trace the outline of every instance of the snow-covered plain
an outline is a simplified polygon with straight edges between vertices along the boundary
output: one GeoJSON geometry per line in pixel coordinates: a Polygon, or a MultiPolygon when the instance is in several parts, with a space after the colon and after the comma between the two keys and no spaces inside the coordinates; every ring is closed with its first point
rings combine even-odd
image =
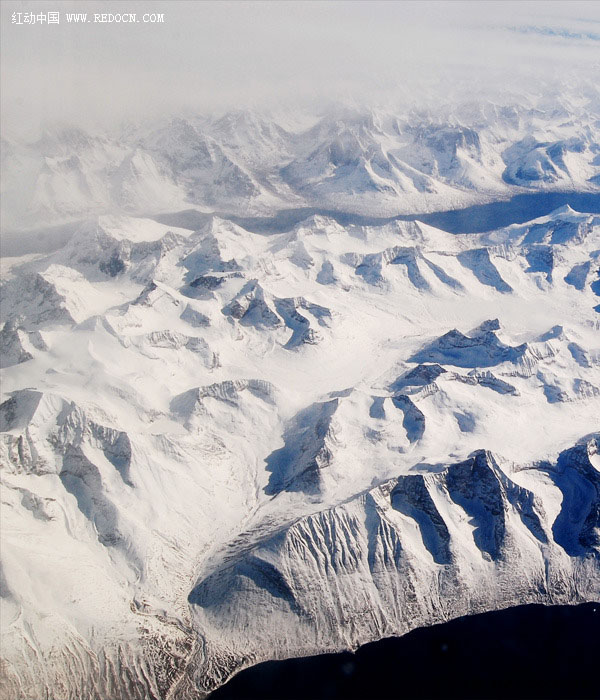
{"type": "Polygon", "coordinates": [[[564,207],[536,220],[481,234],[451,234],[416,221],[365,227],[314,214],[288,230],[261,236],[212,211],[252,214],[311,204],[373,214],[442,209],[526,190],[555,189],[598,192],[598,120],[586,112],[486,106],[443,122],[370,113],[328,116],[300,135],[246,112],[212,120],[179,120],[124,140],[64,131],[34,145],[8,148],[4,166],[24,179],[9,178],[7,220],[15,230],[85,218],[66,243],[52,253],[3,260],[0,415],[2,475],[2,690],[8,698],[200,698],[241,668],[261,660],[343,649],[455,616],[528,602],[569,603],[600,599],[600,424],[600,217],[564,207]],[[207,214],[197,228],[160,224],[156,212],[191,208],[207,214]],[[33,197],[23,202],[24,181],[33,197]]]}

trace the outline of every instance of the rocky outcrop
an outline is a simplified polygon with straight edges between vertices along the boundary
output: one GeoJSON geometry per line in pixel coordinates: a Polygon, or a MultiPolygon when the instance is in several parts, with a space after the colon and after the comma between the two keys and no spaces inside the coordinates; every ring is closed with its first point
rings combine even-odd
{"type": "Polygon", "coordinates": [[[304,297],[290,298],[278,298],[265,291],[257,280],[251,280],[243,286],[239,293],[222,309],[224,315],[231,317],[244,326],[249,326],[259,330],[275,330],[286,328],[291,330],[292,334],[284,345],[285,349],[293,349],[305,344],[312,345],[318,343],[321,337],[318,331],[311,326],[310,316],[316,324],[322,327],[328,327],[331,317],[331,313],[329,309],[307,301],[304,297]]]}
{"type": "Polygon", "coordinates": [[[499,328],[497,320],[485,323],[468,336],[455,329],[441,336],[419,351],[411,357],[411,361],[421,363],[428,362],[444,364],[467,368],[490,367],[506,362],[513,363],[521,359],[527,350],[527,345],[523,344],[515,347],[507,346],[497,337],[496,332],[499,328]]]}
{"type": "Polygon", "coordinates": [[[365,641],[403,633],[415,627],[449,619],[468,612],[479,612],[525,602],[571,602],[597,599],[600,589],[597,560],[600,532],[597,455],[599,438],[595,435],[561,454],[556,464],[527,469],[532,491],[517,484],[518,470],[486,451],[477,451],[467,460],[435,472],[400,476],[333,508],[303,517],[260,541],[215,572],[198,581],[189,598],[199,627],[219,628],[218,642],[209,632],[205,640],[215,660],[211,668],[201,666],[196,678],[208,690],[242,667],[266,658],[263,648],[268,647],[268,658],[282,658],[356,646],[365,641]],[[546,500],[545,474],[549,474],[564,498],[560,511],[554,521],[552,499],[546,500]],[[226,647],[229,657],[219,656],[226,647]]]}

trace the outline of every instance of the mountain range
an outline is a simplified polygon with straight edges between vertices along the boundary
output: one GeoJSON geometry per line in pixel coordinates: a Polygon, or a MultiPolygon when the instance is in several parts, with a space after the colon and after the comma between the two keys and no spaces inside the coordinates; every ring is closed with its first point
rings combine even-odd
{"type": "Polygon", "coordinates": [[[600,99],[597,92],[587,91],[576,97],[555,98],[550,109],[541,99],[524,98],[521,103],[476,102],[447,108],[396,111],[343,107],[304,117],[287,113],[274,116],[244,110],[211,117],[192,115],[124,126],[96,134],[71,125],[48,128],[38,140],[2,139],[3,227],[8,231],[36,228],[110,212],[137,216],[192,207],[240,215],[271,213],[286,207],[316,206],[379,216],[450,209],[530,191],[597,191],[600,181],[600,99]]]}
{"type": "Polygon", "coordinates": [[[34,144],[3,144],[5,228],[33,241],[27,255],[3,258],[0,352],[2,357],[1,434],[3,555],[0,598],[3,644],[2,693],[13,698],[200,699],[244,667],[261,661],[345,649],[456,617],[531,602],[558,604],[600,600],[600,215],[565,206],[531,220],[477,233],[451,233],[425,223],[416,215],[529,192],[599,192],[600,122],[592,106],[504,107],[488,103],[439,117],[339,111],[300,129],[243,111],[218,118],[183,118],[107,136],[72,129],[50,132],[34,144]],[[348,223],[319,212],[271,231],[255,230],[245,218],[316,205],[348,213],[348,223]],[[68,223],[70,229],[52,250],[35,250],[35,233],[68,223]],[[414,220],[365,224],[349,214],[383,216],[415,212],[414,220]]]}

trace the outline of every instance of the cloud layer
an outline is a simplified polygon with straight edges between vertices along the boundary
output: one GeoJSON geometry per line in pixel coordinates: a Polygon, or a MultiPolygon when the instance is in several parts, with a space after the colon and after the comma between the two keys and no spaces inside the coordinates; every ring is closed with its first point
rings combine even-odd
{"type": "Polygon", "coordinates": [[[584,79],[599,75],[600,6],[593,2],[291,2],[138,2],[90,2],[71,2],[3,2],[2,7],[2,71],[3,123],[9,130],[15,127],[35,129],[46,119],[73,121],[83,124],[190,109],[208,111],[241,106],[285,105],[342,100],[386,102],[444,99],[453,91],[476,97],[478,93],[520,89],[524,85],[556,80],[584,79]],[[66,12],[138,13],[164,12],[164,24],[66,24],[66,12]],[[61,12],[61,25],[18,26],[11,23],[11,12],[47,12],[50,8],[61,12]]]}

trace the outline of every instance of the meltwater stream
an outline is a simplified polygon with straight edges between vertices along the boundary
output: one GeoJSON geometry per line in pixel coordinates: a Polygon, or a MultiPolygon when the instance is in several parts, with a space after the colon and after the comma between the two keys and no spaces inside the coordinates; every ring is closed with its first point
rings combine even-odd
{"type": "Polygon", "coordinates": [[[266,662],[244,670],[211,695],[209,700],[452,700],[597,700],[600,696],[600,676],[597,669],[600,656],[600,603],[588,603],[576,606],[556,606],[528,605],[461,618],[444,624],[418,629],[402,637],[386,639],[363,646],[354,654],[348,652],[281,661],[266,662]]]}

